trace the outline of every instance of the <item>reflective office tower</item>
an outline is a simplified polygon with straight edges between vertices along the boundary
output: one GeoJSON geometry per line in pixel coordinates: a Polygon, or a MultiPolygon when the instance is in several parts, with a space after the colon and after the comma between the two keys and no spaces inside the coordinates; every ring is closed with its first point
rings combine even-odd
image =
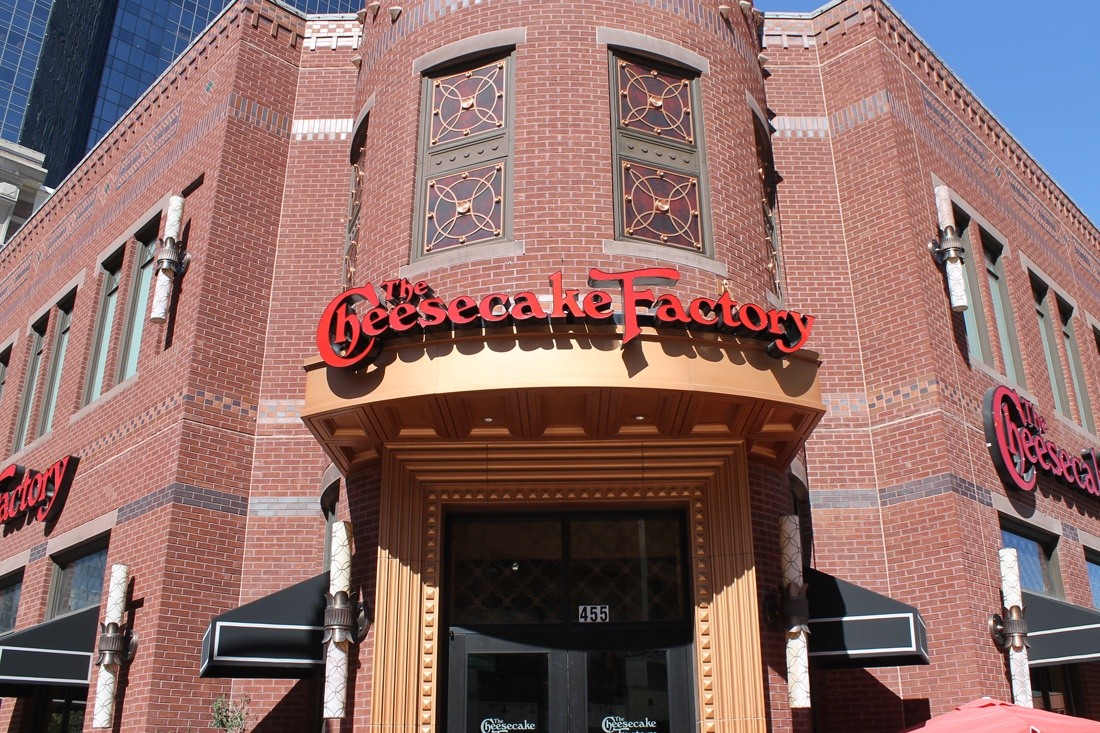
{"type": "MultiPolygon", "coordinates": [[[[55,187],[226,4],[226,0],[0,0],[0,137],[45,153],[46,185],[55,187]]],[[[364,4],[358,0],[289,0],[288,4],[310,13],[352,13],[364,4]]]]}

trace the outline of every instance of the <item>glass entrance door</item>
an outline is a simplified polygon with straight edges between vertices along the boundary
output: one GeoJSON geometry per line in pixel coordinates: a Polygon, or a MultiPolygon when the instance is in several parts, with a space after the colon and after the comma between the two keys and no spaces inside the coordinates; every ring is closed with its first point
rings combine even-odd
{"type": "Polygon", "coordinates": [[[695,728],[691,691],[691,623],[687,604],[683,520],[678,514],[453,517],[449,523],[447,733],[506,733],[514,731],[557,733],[685,733],[695,728]]]}

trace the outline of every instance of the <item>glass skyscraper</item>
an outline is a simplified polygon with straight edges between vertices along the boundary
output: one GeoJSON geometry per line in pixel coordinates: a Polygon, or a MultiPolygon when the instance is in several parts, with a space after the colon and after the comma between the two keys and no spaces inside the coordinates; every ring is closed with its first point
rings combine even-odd
{"type": "Polygon", "coordinates": [[[52,0],[0,0],[0,138],[16,143],[22,124],[36,67],[42,47],[52,0]]]}
{"type": "MultiPolygon", "coordinates": [[[[227,4],[230,0],[0,0],[0,136],[46,154],[47,186],[56,186],[150,85],[227,4]]],[[[308,13],[351,13],[366,5],[364,0],[289,0],[288,4],[308,13]]]]}

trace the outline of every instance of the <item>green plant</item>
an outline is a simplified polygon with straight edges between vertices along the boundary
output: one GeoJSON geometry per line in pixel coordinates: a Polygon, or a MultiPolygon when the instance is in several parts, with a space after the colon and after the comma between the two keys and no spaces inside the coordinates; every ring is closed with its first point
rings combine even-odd
{"type": "Polygon", "coordinates": [[[251,699],[246,696],[241,698],[235,703],[225,695],[221,695],[214,701],[212,708],[213,718],[211,723],[214,728],[231,733],[243,733],[248,721],[248,705],[251,699]]]}

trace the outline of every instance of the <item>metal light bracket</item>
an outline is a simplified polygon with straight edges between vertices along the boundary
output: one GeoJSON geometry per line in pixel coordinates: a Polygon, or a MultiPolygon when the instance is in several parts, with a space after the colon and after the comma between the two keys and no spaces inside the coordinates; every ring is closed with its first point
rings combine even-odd
{"type": "Polygon", "coordinates": [[[179,246],[178,240],[167,238],[158,241],[158,247],[155,256],[157,270],[168,270],[175,276],[183,274],[189,266],[191,259],[190,253],[182,250],[179,246]]]}
{"type": "Polygon", "coordinates": [[[137,637],[133,631],[114,622],[106,624],[100,624],[101,630],[98,646],[98,657],[95,665],[112,668],[116,670],[121,666],[130,662],[135,656],[138,644],[137,637]]]}
{"type": "Polygon", "coordinates": [[[326,593],[327,603],[324,614],[324,622],[325,630],[322,642],[327,645],[330,641],[339,644],[344,644],[361,642],[365,638],[369,625],[363,604],[357,602],[353,602],[347,592],[339,591],[334,595],[326,593]]]}
{"type": "Polygon", "coordinates": [[[938,263],[942,265],[949,260],[962,257],[965,252],[965,248],[954,227],[948,226],[944,231],[941,240],[934,239],[928,242],[927,246],[929,250],[938,263]]]}
{"type": "Polygon", "coordinates": [[[800,587],[792,582],[785,585],[780,584],[777,592],[768,595],[764,601],[764,616],[769,626],[778,630],[781,629],[789,634],[796,634],[801,631],[809,632],[809,606],[806,592],[809,586],[805,584],[800,587]]]}
{"type": "Polygon", "coordinates": [[[1002,609],[1001,614],[994,614],[989,617],[988,624],[991,636],[1000,648],[1020,650],[1029,646],[1026,639],[1028,632],[1027,622],[1024,616],[1025,608],[1018,606],[1002,609]]]}

